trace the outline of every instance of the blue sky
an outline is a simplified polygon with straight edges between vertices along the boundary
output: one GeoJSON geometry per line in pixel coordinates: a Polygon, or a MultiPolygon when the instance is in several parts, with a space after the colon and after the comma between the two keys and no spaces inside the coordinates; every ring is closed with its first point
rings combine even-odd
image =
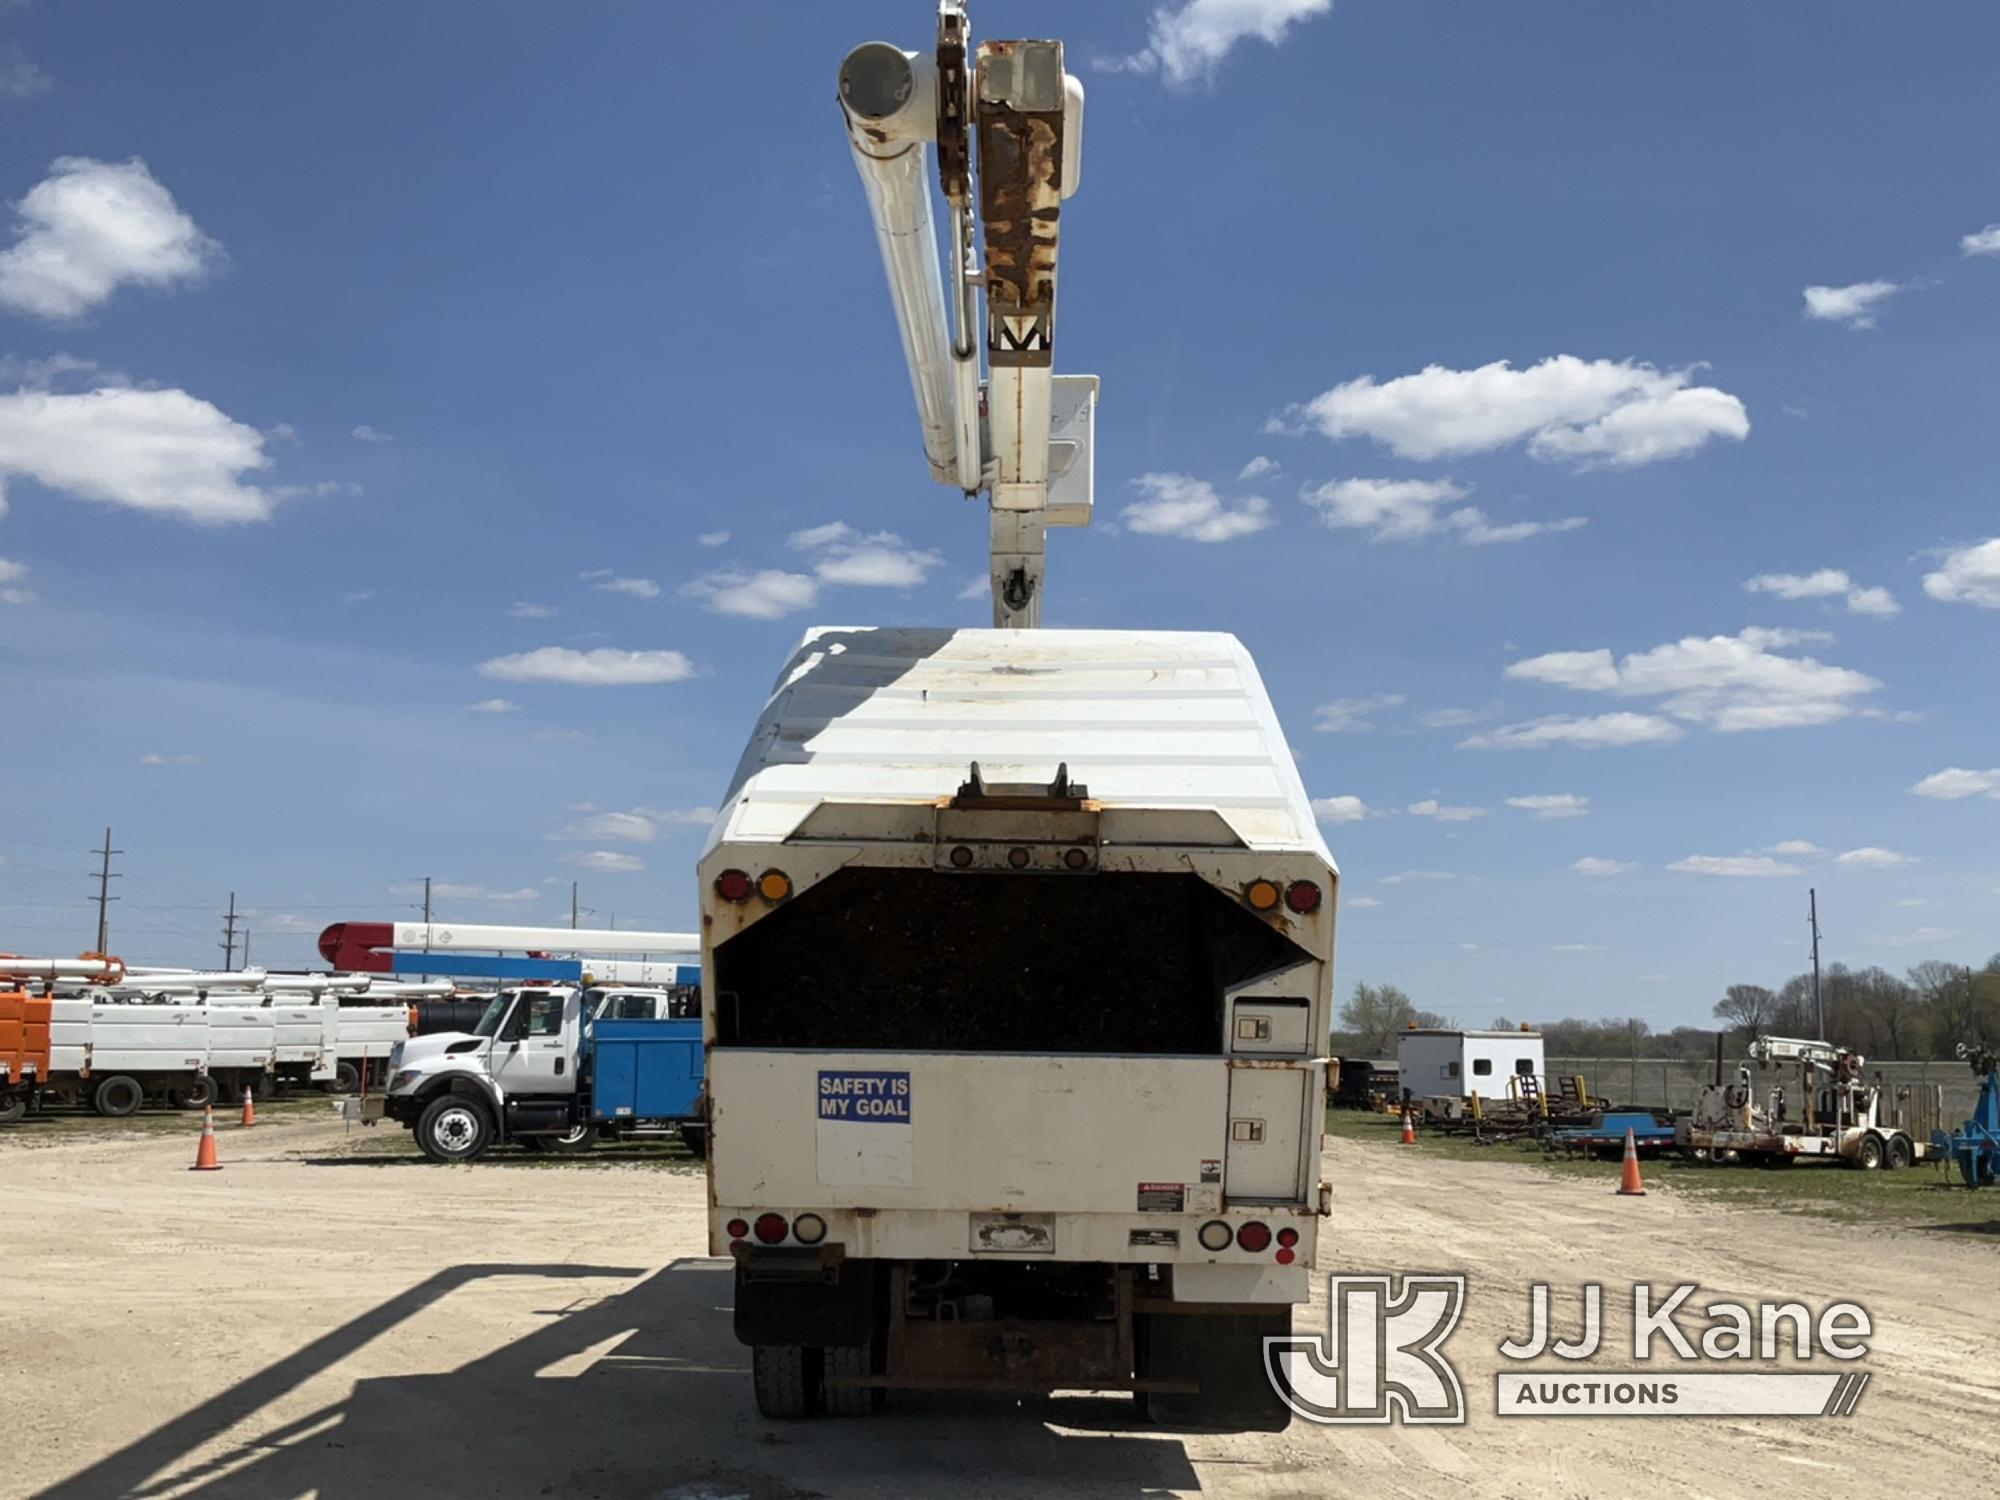
{"type": "MultiPolygon", "coordinates": [[[[1991,171],[2000,15],[1947,6],[1908,26],[1861,5],[1511,6],[1248,0],[1081,8],[984,0],[977,35],[1061,35],[1090,92],[1082,192],[1065,207],[1058,367],[1100,373],[1097,527],[1051,538],[1051,624],[1232,629],[1260,660],[1345,873],[1340,982],[1389,979],[1461,1019],[1639,1014],[1659,1026],[1702,1019],[1726,982],[1779,980],[1804,963],[1806,887],[1818,887],[1829,957],[1891,966],[2000,949],[1996,367],[2000,199],[1991,171]]],[[[0,757],[0,947],[72,952],[90,937],[88,848],[110,822],[125,853],[113,945],[135,961],[207,961],[228,891],[249,909],[259,959],[301,965],[324,921],[396,914],[428,873],[457,919],[555,919],[578,878],[585,906],[626,926],[687,924],[700,829],[788,645],[808,623],[983,623],[984,518],[927,478],[874,247],[831,94],[839,57],[869,35],[921,45],[927,5],[584,8],[543,4],[135,7],[0,4],[0,199],[0,680],[13,730],[0,757]]]]}

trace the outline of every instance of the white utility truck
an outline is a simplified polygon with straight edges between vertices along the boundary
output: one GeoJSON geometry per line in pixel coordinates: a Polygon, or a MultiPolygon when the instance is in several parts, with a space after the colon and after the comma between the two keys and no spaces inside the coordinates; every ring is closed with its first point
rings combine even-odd
{"type": "Polygon", "coordinates": [[[1692,1117],[1678,1122],[1678,1143],[1704,1159],[1791,1162],[1802,1158],[1835,1161],[1863,1169],[1908,1167],[1933,1155],[1932,1137],[1944,1119],[1941,1084],[1887,1086],[1878,1073],[1873,1083],[1866,1081],[1864,1056],[1821,1040],[1761,1035],[1752,1040],[1748,1052],[1761,1071],[1795,1064],[1796,1093],[1789,1097],[1783,1084],[1773,1087],[1761,1103],[1756,1098],[1748,1068],[1739,1068],[1734,1083],[1717,1082],[1703,1091],[1692,1117]]]}
{"type": "Polygon", "coordinates": [[[1319,1174],[1337,874],[1256,666],[1233,636],[1142,630],[1037,631],[1046,526],[1088,521],[1095,378],[1051,375],[1058,205],[1077,185],[1082,94],[1055,41],[990,42],[969,53],[962,6],[945,0],[935,55],[870,44],[848,55],[838,83],[901,325],[934,477],[989,499],[994,630],[815,628],[792,654],[744,752],[699,865],[709,1092],[711,1250],[735,1259],[734,1331],[751,1348],[756,1401],[767,1416],[862,1415],[889,1389],[1131,1390],[1166,1424],[1282,1427],[1290,1411],[1266,1369],[1265,1338],[1283,1335],[1307,1293],[1320,1219],[1330,1208],[1319,1174]],[[935,140],[951,229],[955,330],[947,325],[924,161],[935,140]],[[971,162],[975,139],[987,271],[974,272],[971,162]],[[982,387],[976,292],[985,290],[988,379],[982,387]]]}

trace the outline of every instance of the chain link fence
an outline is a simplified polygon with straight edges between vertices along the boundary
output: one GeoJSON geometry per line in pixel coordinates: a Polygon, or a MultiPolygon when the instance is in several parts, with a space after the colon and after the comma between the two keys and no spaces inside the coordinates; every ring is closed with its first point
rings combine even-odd
{"type": "MultiPolygon", "coordinates": [[[[1702,1089],[1714,1081],[1714,1060],[1640,1057],[1550,1057],[1545,1064],[1552,1090],[1556,1078],[1580,1074],[1593,1098],[1641,1108],[1693,1109],[1702,1089]]],[[[1884,1087],[1942,1085],[1944,1121],[1955,1125],[1970,1117],[1981,1081],[1963,1061],[1928,1061],[1870,1062],[1864,1070],[1864,1080],[1873,1083],[1879,1074],[1884,1087]]],[[[1788,1063],[1763,1071],[1750,1064],[1753,1088],[1760,1100],[1773,1084],[1783,1084],[1789,1093],[1797,1094],[1798,1065],[1788,1063]]],[[[1725,1081],[1733,1081],[1740,1060],[1731,1060],[1725,1066],[1725,1081]]]]}

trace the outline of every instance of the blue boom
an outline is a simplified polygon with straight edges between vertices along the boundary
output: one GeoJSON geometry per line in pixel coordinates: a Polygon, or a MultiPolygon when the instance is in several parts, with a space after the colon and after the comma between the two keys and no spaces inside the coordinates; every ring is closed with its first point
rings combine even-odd
{"type": "Polygon", "coordinates": [[[1983,1066],[1986,1073],[1972,1116],[1958,1132],[1934,1131],[1932,1143],[1934,1150],[1956,1162],[1968,1187],[1990,1186],[2000,1180],[2000,1058],[1992,1054],[1981,1054],[1974,1059],[1975,1070],[1983,1066]]]}

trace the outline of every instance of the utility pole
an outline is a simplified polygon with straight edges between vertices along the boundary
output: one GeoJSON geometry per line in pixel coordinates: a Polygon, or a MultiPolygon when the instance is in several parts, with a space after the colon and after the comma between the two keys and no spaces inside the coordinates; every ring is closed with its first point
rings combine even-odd
{"type": "Polygon", "coordinates": [[[574,932],[579,926],[578,890],[579,882],[572,880],[571,927],[574,932]]]}
{"type": "Polygon", "coordinates": [[[1816,907],[1816,890],[1809,887],[1809,920],[1812,948],[1813,993],[1818,1040],[1826,1040],[1826,1031],[1821,986],[1820,959],[1820,936],[1816,907]]]}
{"type": "Polygon", "coordinates": [[[102,954],[108,952],[108,937],[107,904],[120,898],[109,895],[109,880],[123,876],[110,870],[110,858],[125,851],[112,848],[111,829],[106,827],[103,849],[91,851],[99,854],[101,860],[98,879],[96,944],[93,951],[102,954]]]}
{"type": "Polygon", "coordinates": [[[233,970],[237,928],[236,897],[232,891],[229,897],[229,906],[225,919],[224,942],[217,944],[225,950],[225,971],[233,970]]]}

